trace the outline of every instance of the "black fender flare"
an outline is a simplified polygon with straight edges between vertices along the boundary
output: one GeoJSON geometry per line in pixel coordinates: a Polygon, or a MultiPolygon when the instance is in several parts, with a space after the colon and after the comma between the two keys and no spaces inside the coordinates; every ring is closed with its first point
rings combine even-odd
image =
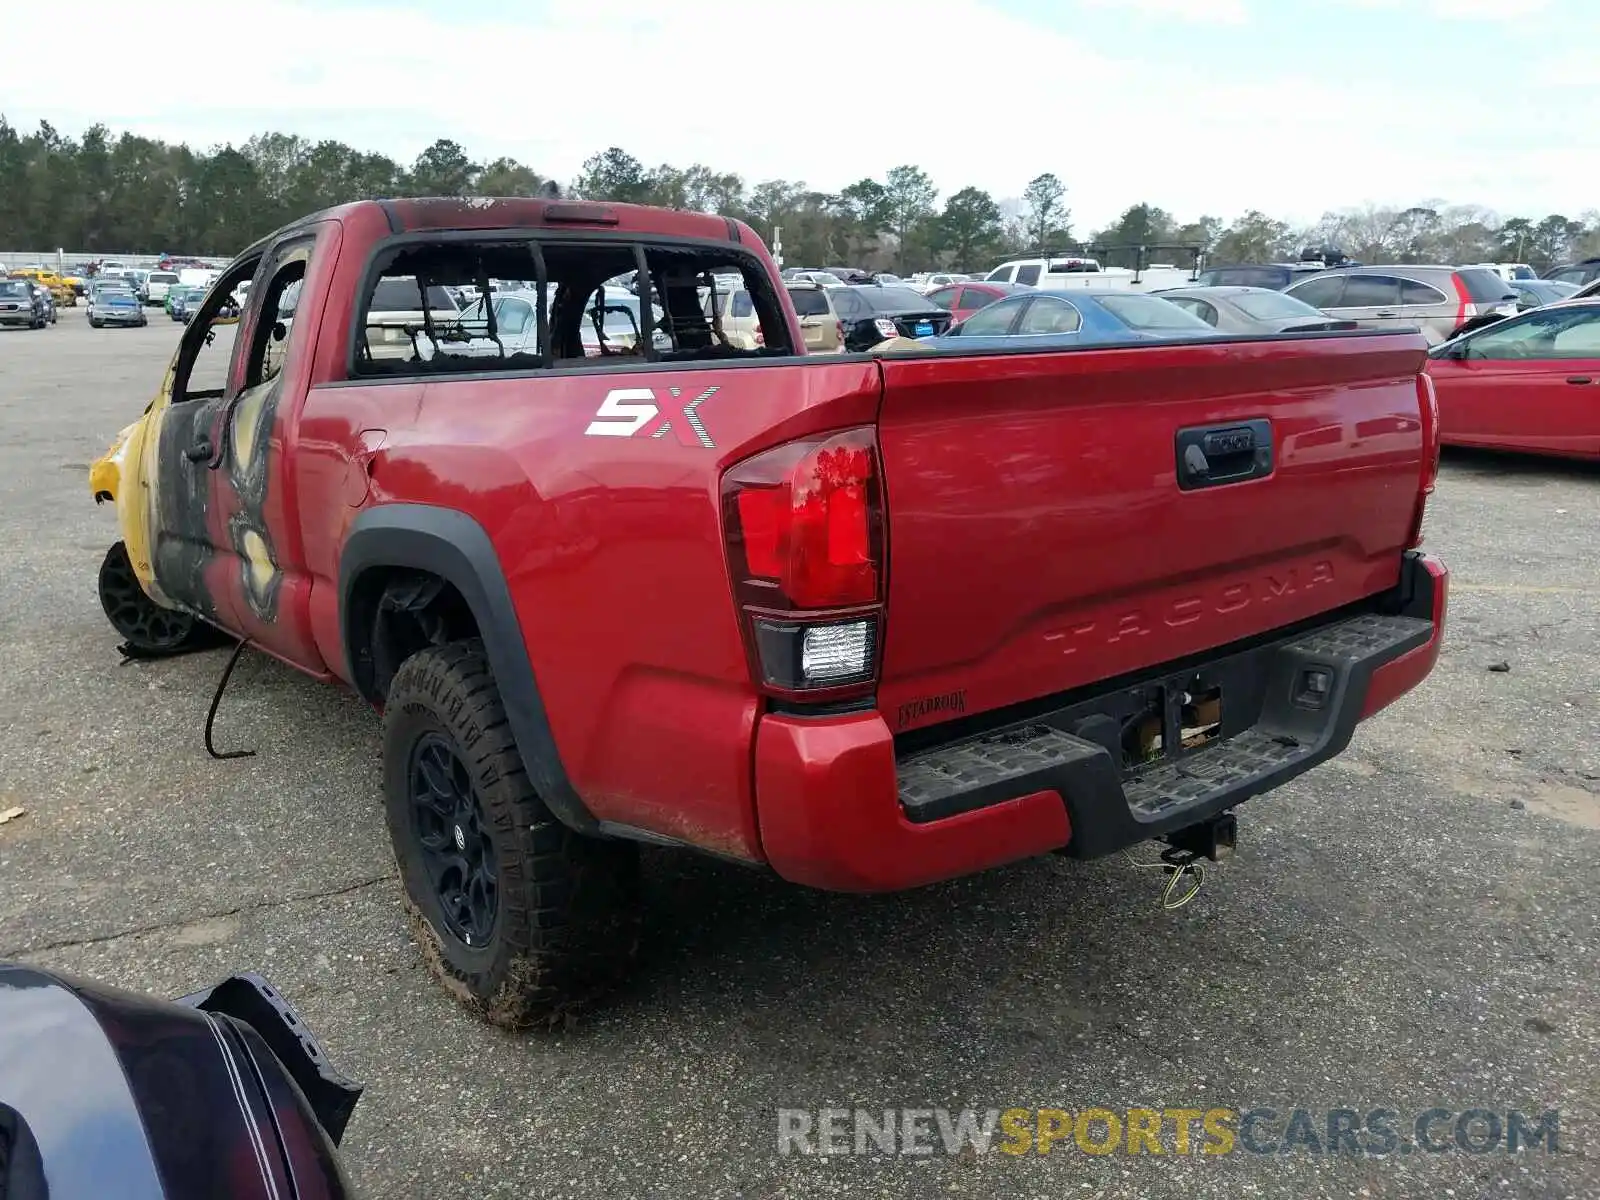
{"type": "Polygon", "coordinates": [[[366,508],[353,522],[339,557],[339,622],[347,675],[358,692],[377,705],[385,698],[374,694],[370,671],[363,670],[352,649],[367,633],[352,627],[357,614],[351,601],[359,578],[371,568],[401,568],[428,572],[450,583],[460,594],[474,616],[523,764],[541,799],[558,819],[577,832],[595,834],[600,827],[573,787],[562,762],[522,634],[506,579],[489,535],[475,519],[459,511],[425,504],[399,503],[366,508]]]}

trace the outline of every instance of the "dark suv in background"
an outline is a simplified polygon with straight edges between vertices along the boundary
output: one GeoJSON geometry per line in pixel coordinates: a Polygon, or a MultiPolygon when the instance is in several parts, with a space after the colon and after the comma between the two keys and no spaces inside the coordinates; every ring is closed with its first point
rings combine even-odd
{"type": "Polygon", "coordinates": [[[1569,283],[1582,287],[1600,278],[1600,258],[1587,258],[1577,263],[1551,269],[1543,276],[1546,280],[1569,283]]]}
{"type": "Polygon", "coordinates": [[[41,329],[53,322],[53,308],[49,302],[48,293],[31,279],[19,277],[15,278],[0,278],[0,325],[41,329]]]}

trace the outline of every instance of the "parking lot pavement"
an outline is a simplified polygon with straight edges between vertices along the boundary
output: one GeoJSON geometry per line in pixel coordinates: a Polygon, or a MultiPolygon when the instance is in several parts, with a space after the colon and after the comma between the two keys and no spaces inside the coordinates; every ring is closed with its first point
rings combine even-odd
{"type": "Polygon", "coordinates": [[[1160,875],[1116,858],[1086,865],[1053,858],[894,898],[837,897],[795,890],[757,873],[666,852],[647,856],[647,933],[635,987],[576,1028],[512,1036],[476,1024],[429,980],[404,929],[380,810],[376,719],[357,701],[256,655],[242,662],[219,712],[218,742],[259,752],[230,763],[207,759],[200,731],[224,652],[121,666],[95,595],[95,570],[116,529],[86,493],[85,466],[148,400],[179,334],[158,316],[147,329],[93,331],[70,309],[53,330],[0,334],[0,645],[0,809],[21,804],[28,814],[0,828],[0,954],[174,996],[236,969],[259,968],[295,1002],[340,1065],[368,1086],[343,1146],[355,1180],[369,1196],[695,1196],[1471,1197],[1600,1195],[1600,933],[1595,884],[1600,883],[1600,555],[1600,470],[1517,459],[1448,457],[1426,537],[1455,570],[1448,642],[1432,680],[1360,732],[1344,757],[1240,809],[1240,850],[1182,910],[1157,908],[1160,875]],[[1067,1142],[1047,1156],[779,1157],[776,1108],[1230,1107],[1562,1110],[1561,1152],[1342,1155],[1088,1156],[1067,1142]]]}

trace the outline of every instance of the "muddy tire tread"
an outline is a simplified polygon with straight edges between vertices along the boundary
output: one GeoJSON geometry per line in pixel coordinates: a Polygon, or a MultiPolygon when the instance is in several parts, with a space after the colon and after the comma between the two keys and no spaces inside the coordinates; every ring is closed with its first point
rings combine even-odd
{"type": "Polygon", "coordinates": [[[537,796],[521,759],[480,638],[422,650],[402,663],[391,684],[384,720],[384,766],[387,807],[412,925],[430,969],[455,996],[489,1022],[509,1029],[565,1020],[619,983],[633,957],[638,942],[638,855],[633,844],[581,836],[560,823],[537,796]],[[491,961],[481,970],[467,967],[449,935],[433,929],[411,889],[400,845],[411,829],[404,808],[409,745],[419,724],[448,731],[475,781],[495,843],[500,876],[498,926],[490,945],[491,961]]]}

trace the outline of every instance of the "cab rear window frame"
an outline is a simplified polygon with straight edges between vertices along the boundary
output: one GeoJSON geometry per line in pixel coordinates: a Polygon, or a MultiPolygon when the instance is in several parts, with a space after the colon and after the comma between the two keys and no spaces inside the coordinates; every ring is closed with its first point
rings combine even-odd
{"type": "MultiPolygon", "coordinates": [[[[495,229],[418,230],[392,234],[376,241],[368,252],[359,279],[340,369],[344,376],[323,385],[364,386],[387,383],[439,382],[585,374],[739,367],[789,362],[805,357],[803,338],[790,346],[787,353],[769,353],[758,356],[663,362],[654,357],[629,356],[621,361],[557,359],[548,353],[550,335],[548,287],[549,278],[544,259],[544,246],[594,244],[632,248],[635,260],[642,264],[648,248],[700,250],[738,265],[748,282],[753,278],[760,282],[760,293],[775,318],[787,317],[766,264],[746,246],[716,239],[651,234],[642,231],[572,230],[522,227],[495,229]],[[459,370],[375,371],[361,369],[360,351],[373,290],[398,253],[419,245],[454,243],[528,247],[537,272],[540,364],[508,369],[459,370]]],[[[788,321],[776,321],[788,334],[788,321]]],[[[648,289],[653,302],[656,294],[653,284],[648,289]]],[[[758,315],[765,305],[757,300],[758,315]]]]}

